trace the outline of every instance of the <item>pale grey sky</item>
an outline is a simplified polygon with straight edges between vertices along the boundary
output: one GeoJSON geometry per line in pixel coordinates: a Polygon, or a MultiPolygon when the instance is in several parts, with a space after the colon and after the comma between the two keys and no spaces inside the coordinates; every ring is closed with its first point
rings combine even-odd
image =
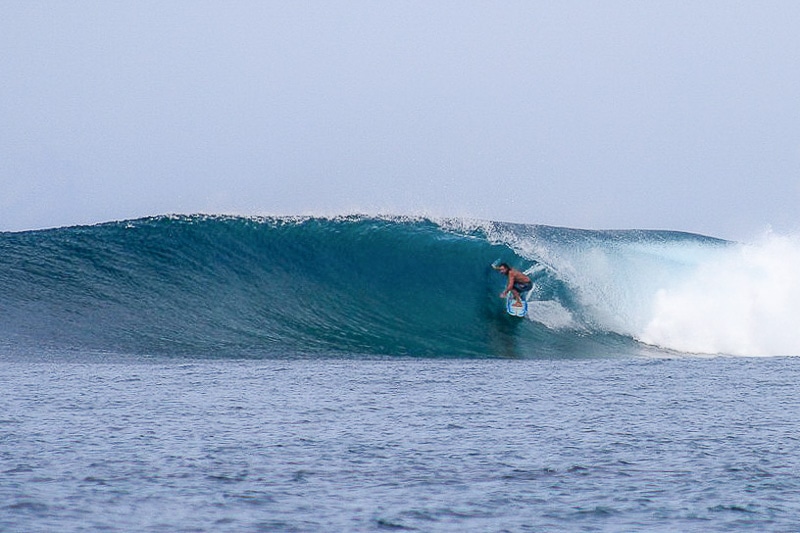
{"type": "Polygon", "coordinates": [[[163,213],[309,214],[380,213],[457,216],[576,227],[676,229],[744,240],[770,226],[781,233],[800,230],[800,1],[582,1],[578,2],[358,1],[325,2],[279,1],[2,1],[0,5],[0,231],[98,222],[163,213]]]}

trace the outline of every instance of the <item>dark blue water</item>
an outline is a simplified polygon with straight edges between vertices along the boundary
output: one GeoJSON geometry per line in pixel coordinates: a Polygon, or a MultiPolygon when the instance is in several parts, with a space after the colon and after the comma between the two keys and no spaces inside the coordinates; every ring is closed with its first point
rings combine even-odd
{"type": "Polygon", "coordinates": [[[0,475],[0,530],[5,531],[490,531],[797,531],[800,527],[800,360],[793,358],[581,359],[577,361],[402,360],[129,361],[7,361],[0,364],[0,475]]]}

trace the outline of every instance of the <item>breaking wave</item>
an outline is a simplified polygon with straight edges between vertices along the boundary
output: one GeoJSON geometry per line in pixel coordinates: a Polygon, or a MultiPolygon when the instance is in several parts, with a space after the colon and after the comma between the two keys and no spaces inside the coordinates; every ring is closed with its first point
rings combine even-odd
{"type": "Polygon", "coordinates": [[[458,219],[347,216],[331,218],[301,217],[259,217],[169,216],[29,232],[0,233],[0,344],[8,351],[36,348],[167,356],[220,357],[378,356],[583,358],[667,351],[740,355],[799,355],[800,349],[800,243],[793,238],[770,236],[757,244],[742,244],[686,233],[642,230],[598,231],[458,219]],[[499,296],[504,280],[488,266],[498,258],[530,273],[536,285],[529,295],[531,313],[526,321],[506,316],[499,296]]]}

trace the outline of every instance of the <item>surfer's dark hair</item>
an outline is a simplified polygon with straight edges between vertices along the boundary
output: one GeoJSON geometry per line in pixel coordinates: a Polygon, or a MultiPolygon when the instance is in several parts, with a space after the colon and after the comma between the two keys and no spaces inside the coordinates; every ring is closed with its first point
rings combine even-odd
{"type": "Polygon", "coordinates": [[[504,263],[500,263],[497,267],[499,269],[503,267],[504,267],[508,270],[511,270],[511,268],[507,263],[503,262],[504,263]]]}

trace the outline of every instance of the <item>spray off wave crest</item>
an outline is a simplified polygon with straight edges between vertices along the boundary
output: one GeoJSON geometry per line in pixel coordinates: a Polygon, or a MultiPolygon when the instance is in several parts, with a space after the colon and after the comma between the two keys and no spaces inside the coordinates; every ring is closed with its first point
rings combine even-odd
{"type": "Polygon", "coordinates": [[[640,353],[649,346],[690,353],[720,353],[736,355],[800,355],[800,244],[796,239],[772,236],[757,244],[744,245],[686,233],[655,231],[593,231],[473,220],[352,216],[330,218],[288,217],[166,216],[96,225],[0,235],[0,342],[10,349],[34,346],[123,353],[223,357],[262,357],[345,354],[441,357],[580,357],[640,353]],[[504,280],[488,266],[498,257],[527,272],[535,281],[528,321],[507,317],[498,296],[504,280]]]}

